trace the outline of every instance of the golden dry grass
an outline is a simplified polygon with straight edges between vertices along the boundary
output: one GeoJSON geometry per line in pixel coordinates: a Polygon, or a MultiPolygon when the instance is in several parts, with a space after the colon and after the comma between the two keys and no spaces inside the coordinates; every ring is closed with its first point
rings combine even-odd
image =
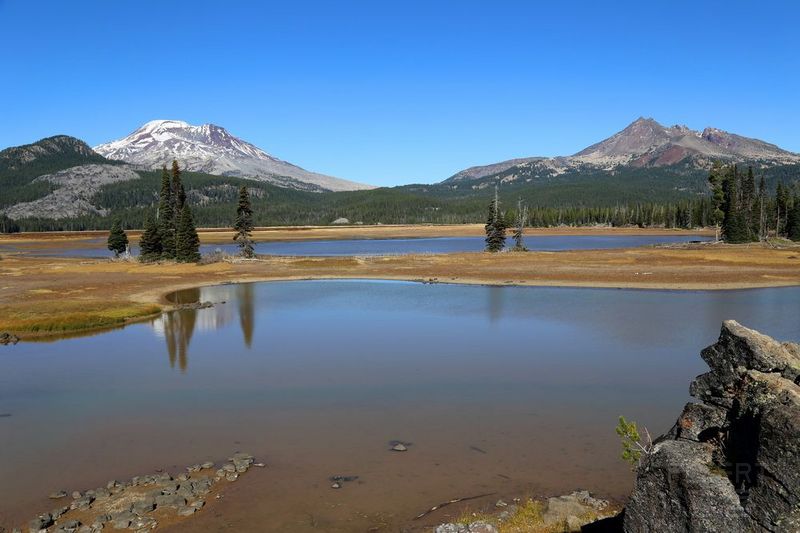
{"type": "Polygon", "coordinates": [[[134,262],[28,257],[24,255],[4,255],[0,263],[0,330],[31,335],[116,325],[152,314],[156,305],[169,306],[163,295],[178,289],[226,282],[341,278],[382,279],[474,284],[670,289],[724,289],[800,285],[800,246],[788,246],[779,249],[757,245],[728,246],[722,244],[612,250],[488,254],[480,253],[431,254],[375,257],[267,257],[255,261],[225,262],[206,265],[164,264],[145,265],[134,262]]]}
{"type": "MultiPolygon", "coordinates": [[[[363,225],[341,226],[291,226],[256,228],[252,236],[256,242],[273,241],[409,238],[484,236],[484,228],[483,224],[452,224],[448,225],[363,225]]],[[[0,247],[7,245],[19,246],[22,250],[34,248],[38,249],[54,247],[85,246],[87,241],[105,239],[109,233],[105,231],[85,231],[81,232],[44,232],[9,234],[0,234],[0,247]]],[[[525,235],[559,235],[563,236],[584,235],[696,235],[714,236],[714,230],[686,230],[654,228],[565,227],[551,228],[527,228],[525,235]]],[[[205,228],[199,230],[199,236],[202,243],[209,244],[232,243],[233,231],[227,228],[205,228]]],[[[138,241],[141,231],[132,230],[127,232],[133,243],[138,241]]]]}
{"type": "Polygon", "coordinates": [[[3,310],[5,315],[0,322],[3,331],[13,331],[19,334],[30,333],[60,333],[114,327],[135,320],[155,315],[161,311],[161,307],[153,304],[125,303],[110,301],[94,301],[90,302],[63,300],[53,300],[45,302],[39,301],[15,305],[3,310]]]}

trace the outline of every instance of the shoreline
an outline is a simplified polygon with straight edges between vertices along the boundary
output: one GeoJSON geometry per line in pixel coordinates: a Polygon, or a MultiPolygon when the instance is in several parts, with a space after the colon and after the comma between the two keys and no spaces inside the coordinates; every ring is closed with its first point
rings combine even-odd
{"type": "Polygon", "coordinates": [[[233,283],[315,280],[380,280],[471,285],[659,290],[732,290],[800,286],[800,245],[776,248],[757,245],[689,244],[688,245],[621,249],[489,254],[481,252],[380,256],[303,257],[299,256],[262,256],[255,260],[234,259],[205,265],[166,263],[147,264],[99,259],[33,257],[22,254],[3,255],[0,267],[0,331],[11,333],[23,339],[44,339],[98,332],[150,319],[173,307],[166,295],[182,289],[233,283]]]}
{"type": "MultiPolygon", "coordinates": [[[[393,239],[414,239],[456,237],[484,237],[484,224],[431,224],[427,225],[368,225],[256,227],[253,232],[254,242],[291,242],[315,240],[370,240],[393,239]]],[[[593,226],[526,227],[525,236],[600,236],[604,235],[625,236],[714,236],[714,229],[705,228],[688,230],[682,229],[593,226]]],[[[12,234],[0,234],[0,246],[29,245],[62,247],[70,244],[81,245],[88,241],[107,237],[109,231],[101,230],[82,231],[44,232],[24,232],[12,234]]],[[[202,244],[220,244],[232,242],[233,232],[230,228],[199,228],[198,233],[202,244]]],[[[141,229],[127,230],[129,238],[134,242],[138,241],[141,229]]],[[[100,249],[105,249],[101,242],[100,249]]]]}

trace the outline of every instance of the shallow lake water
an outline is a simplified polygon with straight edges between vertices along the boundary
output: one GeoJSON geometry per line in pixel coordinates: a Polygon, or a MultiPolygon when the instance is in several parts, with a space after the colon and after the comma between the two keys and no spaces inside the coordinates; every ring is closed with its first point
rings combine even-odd
{"type": "MultiPolygon", "coordinates": [[[[472,252],[483,251],[485,243],[483,237],[439,237],[437,238],[385,239],[322,240],[258,242],[255,247],[257,254],[274,255],[323,256],[377,255],[393,255],[398,254],[472,252]]],[[[551,235],[547,236],[530,236],[525,238],[526,245],[530,250],[547,251],[623,248],[712,240],[712,237],[692,235],[621,235],[604,236],[600,235],[578,236],[551,235]]],[[[93,239],[61,248],[55,247],[45,248],[4,246],[2,252],[25,251],[34,255],[68,257],[110,257],[111,253],[106,248],[105,239],[93,239]]],[[[232,244],[201,244],[201,254],[210,253],[219,250],[232,254],[238,253],[237,245],[232,244]]],[[[138,246],[132,246],[131,252],[138,255],[138,246]]],[[[514,243],[509,239],[509,246],[514,243]]]]}
{"type": "Polygon", "coordinates": [[[489,500],[523,494],[550,495],[585,488],[609,498],[625,498],[633,478],[620,456],[614,428],[619,414],[638,421],[657,435],[669,429],[687,400],[690,379],[707,370],[698,352],[716,340],[722,319],[732,318],[784,341],[800,339],[800,288],[729,291],[665,291],[472,286],[370,281],[306,281],[229,285],[180,292],[178,301],[212,301],[216,307],[165,314],[157,320],[90,336],[0,348],[0,498],[0,526],[18,525],[54,506],[45,496],[56,489],[86,489],[164,468],[176,474],[183,466],[206,460],[220,461],[238,449],[252,453],[269,468],[251,470],[184,526],[186,530],[287,531],[364,531],[375,525],[433,524],[446,520],[451,510],[432,514],[426,521],[413,522],[411,518],[446,499],[496,492],[489,500]],[[332,491],[328,477],[338,474],[359,476],[359,480],[332,491]],[[408,452],[390,453],[389,440],[411,441],[408,452]]]}

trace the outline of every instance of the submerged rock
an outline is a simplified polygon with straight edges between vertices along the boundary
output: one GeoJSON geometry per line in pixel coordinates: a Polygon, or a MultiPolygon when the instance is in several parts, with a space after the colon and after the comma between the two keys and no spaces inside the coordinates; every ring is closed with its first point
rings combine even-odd
{"type": "Polygon", "coordinates": [[[29,529],[32,531],[37,532],[50,526],[54,523],[52,516],[48,513],[44,513],[29,522],[29,529]]]}
{"type": "Polygon", "coordinates": [[[18,336],[5,332],[0,334],[0,345],[16,345],[20,340],[18,336]]]}
{"type": "Polygon", "coordinates": [[[174,306],[174,310],[192,310],[205,309],[214,307],[214,303],[209,301],[204,302],[182,303],[174,306]]]}
{"type": "Polygon", "coordinates": [[[476,521],[469,524],[461,524],[449,523],[440,525],[435,529],[435,533],[498,533],[497,528],[490,524],[484,521],[476,521]]]}
{"type": "Polygon", "coordinates": [[[703,350],[701,355],[712,370],[696,378],[690,389],[691,394],[704,404],[689,403],[669,433],[656,441],[651,453],[644,457],[638,471],[634,490],[625,511],[624,530],[630,533],[644,531],[724,531],[732,533],[758,531],[797,531],[800,526],[800,370],[800,345],[789,343],[781,343],[732,321],[725,321],[718,342],[703,350]]]}

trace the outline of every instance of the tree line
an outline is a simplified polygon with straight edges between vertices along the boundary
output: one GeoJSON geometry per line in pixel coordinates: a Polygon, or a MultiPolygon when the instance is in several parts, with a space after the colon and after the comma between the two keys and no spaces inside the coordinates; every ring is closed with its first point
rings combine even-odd
{"type": "Polygon", "coordinates": [[[746,172],[741,172],[737,165],[725,165],[714,163],[708,177],[711,190],[711,221],[721,232],[721,237],[728,243],[742,243],[766,240],[773,230],[776,237],[784,237],[800,242],[800,191],[796,183],[793,187],[793,191],[782,182],[778,184],[774,199],[769,199],[764,176],[760,178],[757,188],[753,167],[748,167],[746,172]]]}
{"type": "MultiPolygon", "coordinates": [[[[366,224],[458,224],[486,221],[486,203],[491,200],[491,189],[462,191],[442,185],[401,187],[338,193],[319,193],[280,188],[265,182],[185,172],[181,176],[185,196],[192,205],[191,212],[195,225],[205,227],[225,227],[231,225],[231,215],[237,208],[240,189],[246,187],[250,198],[253,224],[259,226],[290,225],[327,225],[339,217],[366,224]]],[[[724,195],[714,194],[706,172],[704,194],[675,191],[676,197],[668,200],[661,189],[644,190],[651,182],[639,183],[636,194],[628,194],[618,178],[595,176],[596,180],[580,179],[543,185],[514,183],[502,185],[498,197],[499,203],[511,206],[521,197],[528,209],[523,215],[526,226],[540,227],[567,226],[623,226],[685,228],[721,226],[724,195]],[[605,188],[615,192],[618,201],[608,203],[608,190],[603,197],[598,191],[605,188]]],[[[109,228],[115,218],[123,219],[125,228],[142,228],[155,209],[161,208],[163,172],[141,172],[141,179],[103,186],[92,202],[112,212],[113,216],[88,215],[67,219],[28,218],[4,222],[0,216],[0,231],[74,231],[109,228]]],[[[751,226],[761,222],[760,202],[764,203],[764,224],[771,235],[789,236],[791,208],[795,205],[796,190],[788,185],[797,171],[795,167],[758,170],[765,174],[767,187],[763,195],[757,187],[755,196],[745,194],[754,213],[749,218],[751,226]]],[[[506,219],[517,224],[521,207],[503,211],[506,219]]],[[[717,165],[713,173],[732,172],[731,168],[717,165]]],[[[736,169],[738,181],[749,175],[736,169]]],[[[747,187],[737,186],[737,196],[747,187]]],[[[757,239],[760,233],[756,227],[752,233],[757,239]]]]}

